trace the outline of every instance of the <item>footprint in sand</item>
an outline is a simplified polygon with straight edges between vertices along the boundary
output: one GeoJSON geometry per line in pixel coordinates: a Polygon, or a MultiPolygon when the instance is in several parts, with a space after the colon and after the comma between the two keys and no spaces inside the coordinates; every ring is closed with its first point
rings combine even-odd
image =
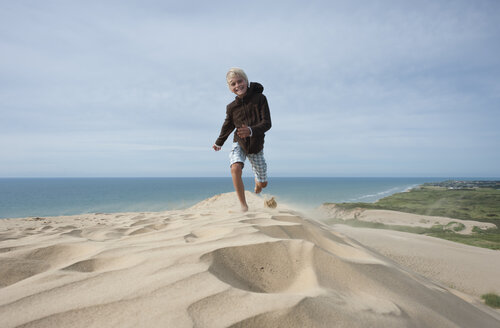
{"type": "Polygon", "coordinates": [[[168,226],[168,224],[162,223],[157,223],[153,224],[147,225],[143,227],[133,231],[130,233],[129,234],[130,236],[135,235],[143,234],[145,233],[154,232],[162,229],[168,226]]]}
{"type": "Polygon", "coordinates": [[[149,219],[145,220],[141,220],[137,221],[130,225],[132,227],[144,225],[153,222],[149,219]]]}
{"type": "Polygon", "coordinates": [[[314,245],[310,243],[296,240],[281,240],[281,241],[222,248],[211,252],[202,256],[202,260],[210,263],[209,271],[220,280],[235,288],[258,293],[273,293],[287,291],[299,292],[316,289],[318,285],[311,261],[311,253],[314,245]]]}
{"type": "Polygon", "coordinates": [[[194,230],[189,234],[184,236],[185,242],[189,243],[197,241],[206,241],[217,240],[222,238],[226,235],[234,231],[234,229],[232,228],[218,227],[220,228],[203,228],[194,230]]]}
{"type": "Polygon", "coordinates": [[[131,266],[135,265],[136,261],[130,259],[125,257],[119,258],[93,258],[80,261],[66,267],[62,270],[71,271],[75,271],[84,273],[109,271],[118,270],[131,267],[131,266]]]}
{"type": "Polygon", "coordinates": [[[75,237],[81,238],[82,236],[82,230],[80,229],[75,229],[68,232],[60,234],[62,235],[65,235],[75,237]]]}
{"type": "Polygon", "coordinates": [[[240,222],[258,226],[260,227],[271,226],[292,225],[297,225],[299,224],[285,221],[281,221],[277,222],[277,221],[270,218],[257,218],[253,219],[249,219],[241,220],[240,222]]]}

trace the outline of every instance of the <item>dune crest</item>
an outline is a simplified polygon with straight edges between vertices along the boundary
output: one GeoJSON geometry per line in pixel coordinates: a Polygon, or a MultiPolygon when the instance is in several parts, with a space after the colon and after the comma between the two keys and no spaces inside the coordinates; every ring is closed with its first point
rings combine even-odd
{"type": "Polygon", "coordinates": [[[151,213],[94,214],[36,220],[24,219],[0,220],[0,315],[3,327],[111,327],[335,327],[498,327],[500,322],[492,311],[469,303],[451,293],[446,289],[398,265],[349,238],[278,203],[276,208],[265,207],[264,198],[247,192],[250,212],[240,213],[235,193],[228,193],[209,198],[186,210],[151,213]]]}

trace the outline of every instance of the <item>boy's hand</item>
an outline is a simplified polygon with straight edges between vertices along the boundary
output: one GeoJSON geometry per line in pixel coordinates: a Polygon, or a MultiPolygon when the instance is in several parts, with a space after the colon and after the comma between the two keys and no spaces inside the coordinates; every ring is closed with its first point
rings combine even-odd
{"type": "Polygon", "coordinates": [[[250,136],[250,129],[245,125],[243,125],[243,126],[237,129],[237,133],[239,137],[243,139],[250,136]]]}
{"type": "Polygon", "coordinates": [[[216,151],[220,151],[221,149],[221,147],[217,145],[214,144],[212,148],[216,151]]]}

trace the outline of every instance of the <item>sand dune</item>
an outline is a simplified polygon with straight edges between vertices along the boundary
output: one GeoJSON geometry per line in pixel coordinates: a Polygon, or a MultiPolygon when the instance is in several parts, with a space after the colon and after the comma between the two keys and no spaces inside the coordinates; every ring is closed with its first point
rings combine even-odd
{"type": "Polygon", "coordinates": [[[493,223],[470,220],[461,220],[445,217],[415,214],[389,210],[379,210],[358,208],[346,210],[340,208],[334,204],[323,204],[318,212],[324,219],[332,218],[346,221],[355,219],[361,221],[380,223],[387,225],[430,228],[436,225],[446,226],[450,230],[457,228],[459,224],[463,224],[463,230],[455,231],[460,234],[471,234],[474,227],[485,230],[488,229],[495,229],[498,227],[493,223]]]}
{"type": "Polygon", "coordinates": [[[334,225],[334,229],[341,232],[384,255],[402,265],[414,271],[439,282],[444,285],[480,299],[481,295],[488,293],[495,293],[500,295],[500,252],[495,250],[480,248],[422,235],[417,235],[404,232],[378,229],[362,228],[355,228],[345,225],[334,225]]]}
{"type": "Polygon", "coordinates": [[[251,211],[239,213],[235,193],[216,195],[186,210],[155,213],[93,214],[58,218],[0,220],[0,319],[3,327],[319,327],[499,327],[500,319],[496,313],[479,304],[474,304],[456,296],[445,288],[399,265],[329,227],[303,217],[292,210],[279,205],[276,209],[263,208],[263,199],[251,193],[247,194],[251,211]]]}

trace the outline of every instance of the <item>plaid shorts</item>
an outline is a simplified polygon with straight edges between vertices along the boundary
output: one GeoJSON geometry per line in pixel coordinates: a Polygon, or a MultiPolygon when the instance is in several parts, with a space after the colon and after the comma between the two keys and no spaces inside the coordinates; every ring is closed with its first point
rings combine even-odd
{"type": "Polygon", "coordinates": [[[254,173],[255,177],[258,182],[267,182],[267,165],[264,156],[263,150],[256,154],[246,154],[244,150],[240,146],[236,141],[232,146],[232,149],[229,155],[230,161],[230,166],[235,163],[240,162],[244,165],[246,158],[248,158],[252,166],[252,169],[254,173]]]}

